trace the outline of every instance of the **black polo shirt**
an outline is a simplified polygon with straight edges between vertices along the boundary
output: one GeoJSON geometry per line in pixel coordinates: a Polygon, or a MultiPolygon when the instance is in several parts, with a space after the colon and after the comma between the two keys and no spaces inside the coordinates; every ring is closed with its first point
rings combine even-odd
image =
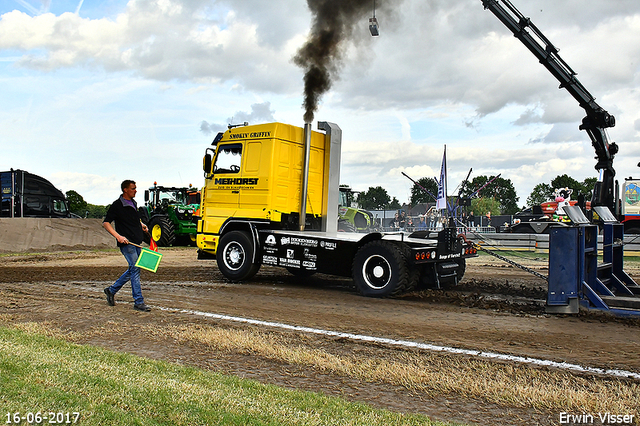
{"type": "MultiPolygon", "coordinates": [[[[126,238],[131,242],[137,244],[141,244],[143,240],[143,232],[135,200],[131,200],[131,206],[122,196],[111,204],[103,221],[110,223],[115,221],[115,228],[116,232],[126,238]]],[[[123,246],[125,244],[117,243],[119,247],[123,246]]]]}

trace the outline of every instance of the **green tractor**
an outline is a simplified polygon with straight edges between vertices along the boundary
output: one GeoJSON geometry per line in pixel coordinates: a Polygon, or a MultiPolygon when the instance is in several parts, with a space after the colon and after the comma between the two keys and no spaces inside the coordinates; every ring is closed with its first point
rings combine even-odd
{"type": "Polygon", "coordinates": [[[159,247],[166,247],[174,245],[189,245],[195,243],[196,227],[200,204],[200,191],[191,187],[170,187],[158,186],[154,181],[154,186],[145,191],[145,206],[139,208],[142,221],[148,226],[150,235],[145,235],[145,239],[153,238],[159,247]]]}
{"type": "Polygon", "coordinates": [[[373,215],[368,211],[356,207],[354,201],[354,194],[357,192],[352,190],[349,186],[341,185],[339,188],[338,230],[346,232],[370,232],[376,229],[373,215]]]}

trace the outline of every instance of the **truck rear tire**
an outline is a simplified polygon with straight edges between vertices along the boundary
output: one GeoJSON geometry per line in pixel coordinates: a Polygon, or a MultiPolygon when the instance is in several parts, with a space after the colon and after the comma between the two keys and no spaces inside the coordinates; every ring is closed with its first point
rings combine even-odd
{"type": "Polygon", "coordinates": [[[176,238],[175,231],[175,226],[167,216],[155,216],[150,221],[148,227],[151,235],[159,247],[168,247],[174,244],[176,238]]]}
{"type": "Polygon", "coordinates": [[[360,294],[369,297],[384,297],[398,295],[413,288],[416,274],[411,273],[405,250],[399,245],[389,241],[376,240],[366,244],[357,251],[353,264],[353,279],[360,294]]]}
{"type": "Polygon", "coordinates": [[[218,267],[223,275],[231,281],[241,281],[249,279],[255,275],[259,269],[260,263],[253,263],[254,245],[248,233],[240,231],[232,231],[221,237],[219,246],[217,250],[217,261],[218,267]]]}

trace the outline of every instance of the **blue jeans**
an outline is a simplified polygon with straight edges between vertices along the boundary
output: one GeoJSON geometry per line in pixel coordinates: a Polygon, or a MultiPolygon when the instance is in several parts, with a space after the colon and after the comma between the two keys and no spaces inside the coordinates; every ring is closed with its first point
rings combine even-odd
{"type": "Polygon", "coordinates": [[[134,266],[141,252],[141,249],[130,244],[120,247],[120,250],[127,261],[129,267],[116,281],[113,285],[109,287],[110,292],[115,295],[122,287],[125,284],[130,280],[132,289],[132,294],[135,304],[143,304],[144,301],[141,290],[140,273],[140,268],[135,266],[134,266]]]}

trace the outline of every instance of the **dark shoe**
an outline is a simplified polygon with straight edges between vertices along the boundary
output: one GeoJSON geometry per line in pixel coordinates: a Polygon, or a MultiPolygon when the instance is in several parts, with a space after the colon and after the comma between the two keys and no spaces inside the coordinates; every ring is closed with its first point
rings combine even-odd
{"type": "Polygon", "coordinates": [[[141,304],[136,304],[134,305],[134,309],[141,311],[148,312],[152,309],[147,305],[143,303],[141,304]]]}
{"type": "Polygon", "coordinates": [[[104,289],[104,293],[106,294],[108,304],[111,306],[115,306],[115,302],[114,295],[110,292],[109,287],[108,287],[104,289]]]}

